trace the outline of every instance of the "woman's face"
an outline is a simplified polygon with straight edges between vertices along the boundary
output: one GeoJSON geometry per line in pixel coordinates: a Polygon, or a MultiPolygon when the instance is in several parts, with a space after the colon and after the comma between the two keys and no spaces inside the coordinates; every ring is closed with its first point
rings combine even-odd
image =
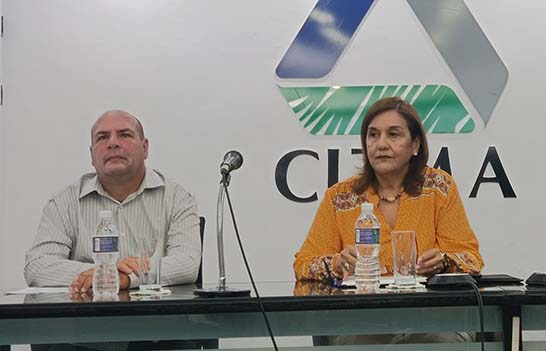
{"type": "Polygon", "coordinates": [[[410,160],[414,153],[418,152],[420,144],[419,138],[412,140],[411,135],[405,120],[398,112],[391,110],[380,114],[375,117],[368,127],[366,136],[367,156],[371,166],[378,177],[385,176],[400,175],[404,178],[407,173],[410,160]]]}

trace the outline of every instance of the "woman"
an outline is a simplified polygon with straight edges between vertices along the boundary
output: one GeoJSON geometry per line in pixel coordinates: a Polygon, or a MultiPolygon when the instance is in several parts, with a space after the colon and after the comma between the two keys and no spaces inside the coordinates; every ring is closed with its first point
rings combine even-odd
{"type": "Polygon", "coordinates": [[[452,177],[444,171],[427,167],[428,147],[425,133],[418,114],[410,104],[396,96],[377,101],[369,110],[362,124],[361,133],[364,167],[361,174],[336,184],[327,190],[307,237],[296,257],[294,264],[295,275],[298,280],[310,279],[317,280],[329,275],[340,277],[353,273],[356,260],[354,241],[354,224],[360,213],[360,203],[365,202],[374,203],[374,211],[381,225],[379,262],[383,273],[392,272],[391,230],[415,230],[418,251],[417,274],[427,276],[444,272],[461,272],[478,273],[483,265],[477,240],[469,224],[455,183],[452,177]]]}

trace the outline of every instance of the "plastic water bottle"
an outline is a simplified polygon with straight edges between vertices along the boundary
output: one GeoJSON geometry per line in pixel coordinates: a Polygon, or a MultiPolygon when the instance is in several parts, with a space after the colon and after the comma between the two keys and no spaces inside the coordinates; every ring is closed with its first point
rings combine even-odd
{"type": "Polygon", "coordinates": [[[357,259],[355,269],[355,280],[358,291],[366,293],[378,293],[380,282],[380,267],[379,263],[380,239],[380,226],[379,222],[375,216],[373,210],[373,204],[365,202],[361,206],[362,211],[355,223],[355,247],[357,255],[357,259]]]}
{"type": "Polygon", "coordinates": [[[93,278],[93,291],[94,297],[103,296],[117,296],[119,289],[119,276],[117,268],[117,263],[119,256],[119,249],[118,244],[119,236],[119,232],[113,221],[112,211],[99,211],[99,223],[97,227],[96,233],[93,239],[93,257],[95,264],[95,270],[93,278]]]}

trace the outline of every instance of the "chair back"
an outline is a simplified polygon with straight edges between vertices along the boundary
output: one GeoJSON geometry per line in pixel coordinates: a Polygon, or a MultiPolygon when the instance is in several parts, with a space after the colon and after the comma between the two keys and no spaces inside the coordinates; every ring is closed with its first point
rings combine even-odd
{"type": "Polygon", "coordinates": [[[203,255],[203,251],[204,235],[206,219],[202,216],[200,216],[199,219],[200,238],[201,246],[201,258],[199,266],[198,274],[197,279],[195,283],[196,284],[198,288],[202,288],[202,269],[203,255]]]}

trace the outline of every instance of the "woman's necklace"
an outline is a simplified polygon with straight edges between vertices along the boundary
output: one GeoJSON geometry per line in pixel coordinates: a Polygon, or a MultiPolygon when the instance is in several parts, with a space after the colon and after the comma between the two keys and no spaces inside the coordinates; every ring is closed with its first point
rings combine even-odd
{"type": "Polygon", "coordinates": [[[399,199],[400,199],[401,196],[403,191],[401,190],[396,196],[386,197],[380,196],[379,195],[380,201],[384,201],[388,203],[393,203],[399,199]]]}

